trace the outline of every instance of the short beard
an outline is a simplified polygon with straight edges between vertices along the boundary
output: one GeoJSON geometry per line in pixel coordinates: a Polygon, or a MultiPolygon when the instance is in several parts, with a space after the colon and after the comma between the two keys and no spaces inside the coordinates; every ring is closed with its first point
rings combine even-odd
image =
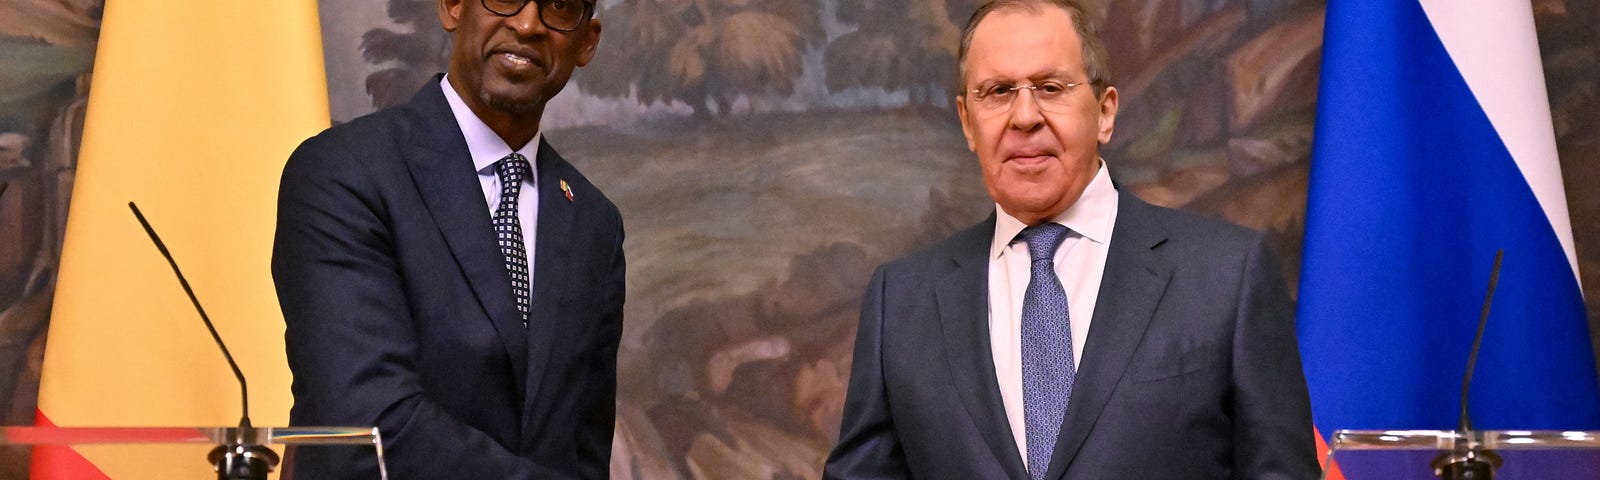
{"type": "Polygon", "coordinates": [[[480,98],[484,103],[492,108],[505,112],[518,115],[526,114],[538,111],[544,103],[542,96],[537,97],[527,102],[521,102],[503,101],[492,94],[486,88],[480,87],[479,94],[480,98]]]}

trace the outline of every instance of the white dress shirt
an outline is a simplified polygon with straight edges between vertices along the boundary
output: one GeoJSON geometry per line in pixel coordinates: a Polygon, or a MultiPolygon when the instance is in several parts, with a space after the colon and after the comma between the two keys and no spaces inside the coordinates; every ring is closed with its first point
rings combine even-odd
{"type": "MultiPolygon", "coordinates": [[[[1008,420],[1019,452],[1027,452],[1021,357],[1021,318],[1025,292],[1031,277],[1031,261],[1027,243],[1016,236],[1027,226],[997,207],[997,219],[989,257],[989,332],[996,377],[1008,420]]],[[[1118,193],[1110,181],[1105,162],[1101,160],[1101,166],[1077,201],[1050,221],[1068,227],[1071,231],[1053,257],[1055,271],[1067,295],[1074,365],[1080,364],[1104,271],[1118,206],[1118,193]]]]}
{"type": "MultiPolygon", "coordinates": [[[[501,193],[501,183],[496,170],[497,162],[513,152],[506,142],[476,115],[464,102],[449,83],[448,74],[439,83],[466,142],[492,220],[499,205],[501,193]]],[[[518,196],[518,218],[522,231],[529,276],[530,297],[534,280],[534,257],[539,201],[537,183],[537,151],[542,138],[542,130],[527,144],[514,152],[524,155],[530,163],[529,174],[524,177],[518,196]]]]}

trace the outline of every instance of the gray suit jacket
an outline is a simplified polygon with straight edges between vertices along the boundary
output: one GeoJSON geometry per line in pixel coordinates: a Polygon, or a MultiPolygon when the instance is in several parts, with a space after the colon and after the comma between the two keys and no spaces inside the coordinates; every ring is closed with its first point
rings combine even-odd
{"type": "MultiPolygon", "coordinates": [[[[1208,478],[1309,479],[1318,477],[1308,396],[1298,354],[1291,302],[1275,262],[1259,234],[1243,228],[1152,205],[1122,191],[1102,285],[1068,409],[1045,479],[1204,479],[1208,478]]],[[[866,292],[839,441],[826,464],[825,478],[874,478],[1027,479],[1027,472],[1009,427],[995,376],[988,335],[987,260],[995,216],[936,245],[878,268],[866,292]]]]}

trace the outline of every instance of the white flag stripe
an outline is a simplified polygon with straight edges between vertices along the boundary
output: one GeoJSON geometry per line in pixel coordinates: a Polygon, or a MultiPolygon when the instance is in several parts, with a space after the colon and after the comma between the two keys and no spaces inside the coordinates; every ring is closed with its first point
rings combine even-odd
{"type": "Polygon", "coordinates": [[[1420,0],[1421,6],[1446,49],[1537,198],[1563,249],[1575,278],[1579,278],[1575,250],[1554,135],[1531,4],[1525,0],[1420,0]]]}

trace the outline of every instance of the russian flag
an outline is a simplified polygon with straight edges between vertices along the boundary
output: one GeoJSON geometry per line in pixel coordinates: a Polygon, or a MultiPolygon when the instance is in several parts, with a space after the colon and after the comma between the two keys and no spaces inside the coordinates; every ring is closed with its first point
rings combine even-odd
{"type": "MultiPolygon", "coordinates": [[[[1317,429],[1325,437],[1338,429],[1455,429],[1459,419],[1461,382],[1497,248],[1506,253],[1473,382],[1469,408],[1476,429],[1600,429],[1600,382],[1595,369],[1531,7],[1527,0],[1479,1],[1447,0],[1394,1],[1330,0],[1327,12],[1299,300],[1299,336],[1317,429]]],[[[1350,478],[1359,478],[1348,463],[1342,466],[1350,478]]]]}

